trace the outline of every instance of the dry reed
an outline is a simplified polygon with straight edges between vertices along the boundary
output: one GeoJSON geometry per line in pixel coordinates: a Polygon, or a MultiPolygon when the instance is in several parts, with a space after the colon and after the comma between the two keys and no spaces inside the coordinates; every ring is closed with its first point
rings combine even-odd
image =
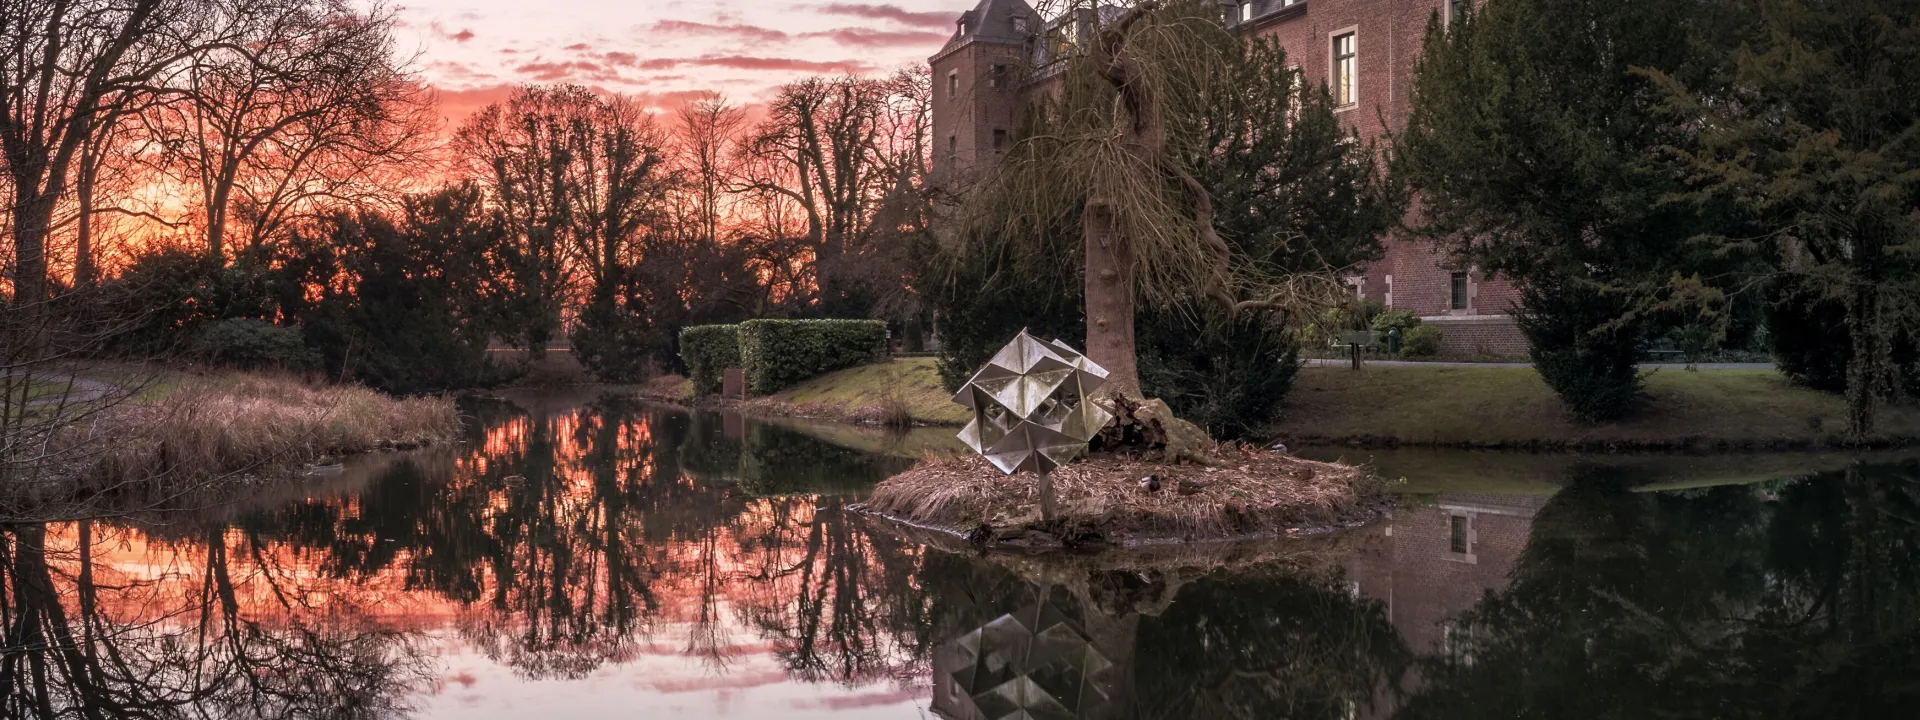
{"type": "MultiPolygon", "coordinates": [[[[1052,477],[1064,524],[1098,529],[1110,542],[1135,543],[1171,540],[1210,540],[1285,533],[1347,525],[1373,518],[1384,505],[1384,487],[1377,478],[1353,466],[1304,460],[1279,453],[1243,448],[1224,448],[1215,466],[1168,465],[1114,457],[1100,458],[1059,468],[1052,477]],[[1148,491],[1140,482],[1151,475],[1159,478],[1160,490],[1148,491]]],[[[980,457],[929,458],[915,468],[879,483],[864,507],[870,512],[961,535],[1037,526],[1040,520],[1034,475],[1004,476],[980,457]]]]}
{"type": "Polygon", "coordinates": [[[449,440],[458,432],[459,420],[451,399],[429,397],[395,398],[358,386],[314,385],[292,377],[236,373],[187,379],[157,401],[128,403],[107,414],[99,427],[87,428],[87,441],[103,443],[97,462],[81,481],[94,488],[131,487],[148,484],[175,490],[236,474],[263,475],[287,471],[324,459],[387,448],[405,448],[449,440]]]}

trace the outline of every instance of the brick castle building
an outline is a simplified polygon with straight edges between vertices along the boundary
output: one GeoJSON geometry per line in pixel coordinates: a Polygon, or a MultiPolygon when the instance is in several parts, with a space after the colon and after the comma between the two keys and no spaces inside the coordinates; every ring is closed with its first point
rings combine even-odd
{"type": "MultiPolygon", "coordinates": [[[[935,173],[961,174],[990,164],[1014,142],[1018,118],[1025,104],[1054,85],[1047,80],[1062,69],[1056,59],[1065,44],[1087,41],[1098,24],[1119,14],[1118,7],[1082,8],[1060,18],[1045,19],[1023,0],[981,0],[975,8],[959,15],[953,37],[930,61],[934,85],[932,103],[933,166],[935,173]]],[[[1409,112],[1414,69],[1430,18],[1449,23],[1471,0],[1236,0],[1221,5],[1228,25],[1256,35],[1276,38],[1307,83],[1326,87],[1335,100],[1337,115],[1363,140],[1382,142],[1389,131],[1402,127],[1409,112]]],[[[1443,349],[1453,353],[1518,355],[1527,347],[1508,312],[1519,296],[1509,282],[1468,267],[1455,267],[1445,253],[1425,242],[1392,234],[1383,239],[1385,255],[1349,280],[1358,295],[1395,309],[1412,311],[1444,331],[1443,349]]]]}

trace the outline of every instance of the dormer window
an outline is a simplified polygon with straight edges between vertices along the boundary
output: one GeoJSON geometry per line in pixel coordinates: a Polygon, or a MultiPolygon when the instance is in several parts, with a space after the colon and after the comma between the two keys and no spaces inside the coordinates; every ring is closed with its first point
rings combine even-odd
{"type": "Polygon", "coordinates": [[[962,36],[966,35],[968,32],[968,19],[965,17],[961,17],[957,22],[958,34],[962,36]]]}
{"type": "Polygon", "coordinates": [[[1017,16],[1013,18],[1013,25],[1015,32],[1023,35],[1028,32],[1028,27],[1027,18],[1023,16],[1017,16]]]}
{"type": "Polygon", "coordinates": [[[1238,11],[1237,15],[1238,21],[1243,23],[1250,22],[1253,17],[1253,11],[1254,7],[1252,2],[1243,2],[1238,5],[1238,11]]]}

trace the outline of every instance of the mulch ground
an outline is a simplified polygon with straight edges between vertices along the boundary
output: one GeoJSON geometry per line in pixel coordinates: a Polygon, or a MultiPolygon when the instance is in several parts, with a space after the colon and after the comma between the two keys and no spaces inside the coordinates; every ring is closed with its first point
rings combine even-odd
{"type": "Polygon", "coordinates": [[[1028,474],[1007,477],[978,456],[928,458],[915,468],[878,483],[863,510],[919,526],[957,534],[987,544],[1136,544],[1163,541],[1198,541],[1295,534],[1345,527],[1377,517],[1386,505],[1384,486],[1378,479],[1353,466],[1306,460],[1275,451],[1233,446],[1216,449],[1208,465],[1171,465],[1114,455],[1101,455],[1054,470],[1052,478],[1061,514],[1052,525],[1041,521],[1036,476],[1028,474]]]}

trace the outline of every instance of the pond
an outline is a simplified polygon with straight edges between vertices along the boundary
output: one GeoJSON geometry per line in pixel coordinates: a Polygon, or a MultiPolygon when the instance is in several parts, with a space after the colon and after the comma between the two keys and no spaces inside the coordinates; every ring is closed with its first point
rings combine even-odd
{"type": "Polygon", "coordinates": [[[587,393],[468,403],[469,435],[455,447],[364,457],[301,485],[180,512],[4,528],[0,533],[0,717],[285,718],[926,718],[1555,718],[1912,717],[1920,686],[1920,465],[1901,457],[1786,456],[1622,458],[1402,452],[1359,456],[1401,482],[1402,502],[1389,518],[1346,532],[1289,541],[1176,547],[1060,559],[978,554],[850,512],[865,488],[940,443],[944,430],[904,437],[684,411],[587,393]]]}

